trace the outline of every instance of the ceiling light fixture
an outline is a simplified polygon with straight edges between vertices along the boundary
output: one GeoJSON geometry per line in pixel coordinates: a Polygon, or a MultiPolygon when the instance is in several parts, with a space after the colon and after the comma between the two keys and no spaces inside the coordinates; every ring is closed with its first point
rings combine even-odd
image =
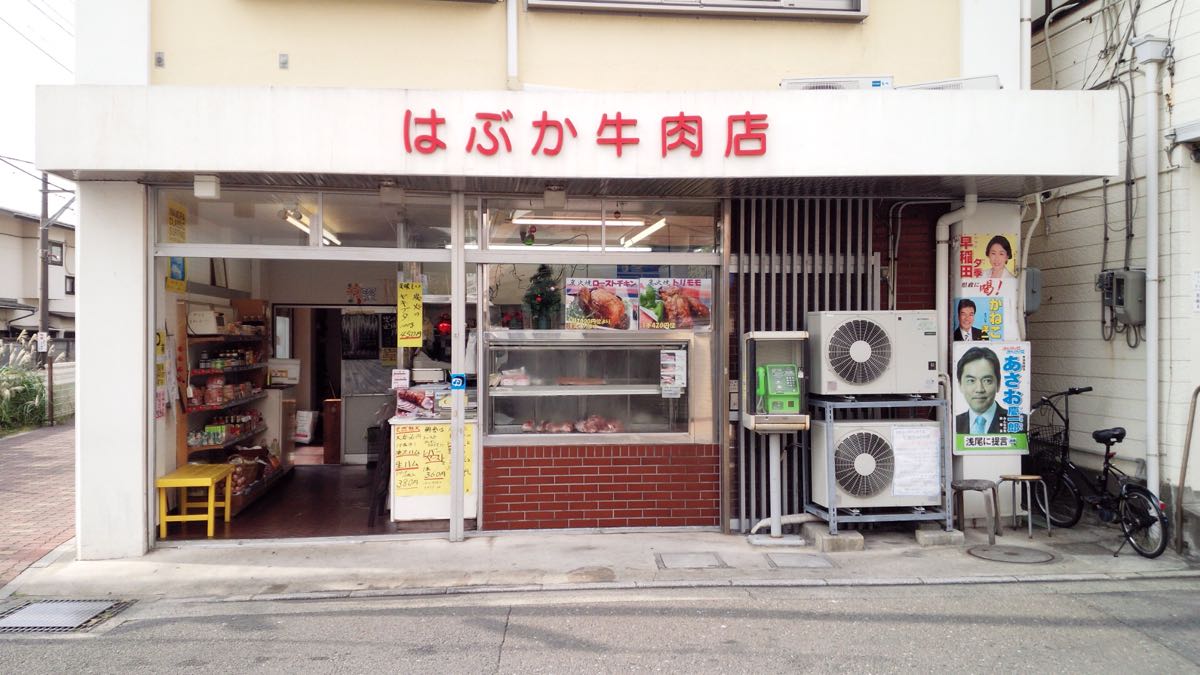
{"type": "MultiPolygon", "coordinates": [[[[306,234],[311,234],[311,229],[307,221],[307,216],[298,208],[292,209],[286,209],[280,212],[282,218],[306,234]]],[[[335,235],[322,227],[322,237],[328,243],[340,246],[341,242],[335,235]]]]}
{"type": "Polygon", "coordinates": [[[655,232],[663,228],[667,223],[666,219],[662,218],[653,224],[647,227],[627,240],[621,237],[621,243],[623,247],[628,248],[639,242],[655,232]]]}
{"type": "Polygon", "coordinates": [[[539,218],[535,217],[525,218],[513,218],[512,224],[520,226],[541,226],[545,225],[554,226],[600,226],[606,223],[611,227],[642,227],[646,222],[641,219],[607,220],[583,218],[539,218]]]}

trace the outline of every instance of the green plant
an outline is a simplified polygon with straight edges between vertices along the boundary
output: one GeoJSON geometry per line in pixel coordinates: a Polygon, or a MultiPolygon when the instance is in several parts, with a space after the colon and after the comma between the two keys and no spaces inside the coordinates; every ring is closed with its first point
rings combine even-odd
{"type": "MultiPolygon", "coordinates": [[[[37,343],[35,337],[23,331],[14,342],[0,342],[0,368],[10,368],[28,370],[35,370],[37,366],[37,343]]],[[[54,363],[58,362],[60,356],[55,345],[51,344],[48,356],[49,362],[54,363]]]]}
{"type": "Polygon", "coordinates": [[[0,430],[13,429],[29,426],[39,426],[45,421],[45,388],[41,379],[35,371],[20,368],[0,367],[0,430]]]}

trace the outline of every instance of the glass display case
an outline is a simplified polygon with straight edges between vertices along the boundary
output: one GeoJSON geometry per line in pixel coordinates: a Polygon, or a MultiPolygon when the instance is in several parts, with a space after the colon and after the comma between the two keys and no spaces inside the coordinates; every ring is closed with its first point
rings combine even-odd
{"type": "Polygon", "coordinates": [[[487,434],[525,438],[536,435],[559,438],[611,438],[615,443],[619,435],[667,434],[689,434],[691,419],[689,406],[692,380],[689,376],[693,337],[648,336],[636,338],[565,331],[521,331],[489,336],[486,344],[487,390],[487,434]]]}

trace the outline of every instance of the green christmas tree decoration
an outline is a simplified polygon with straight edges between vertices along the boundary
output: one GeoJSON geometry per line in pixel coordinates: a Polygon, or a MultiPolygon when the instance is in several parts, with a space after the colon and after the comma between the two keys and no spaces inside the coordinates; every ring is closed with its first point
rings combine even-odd
{"type": "Polygon", "coordinates": [[[524,296],[524,303],[528,308],[535,329],[549,329],[557,311],[561,307],[562,298],[552,271],[548,265],[542,264],[531,278],[530,283],[524,296]]]}

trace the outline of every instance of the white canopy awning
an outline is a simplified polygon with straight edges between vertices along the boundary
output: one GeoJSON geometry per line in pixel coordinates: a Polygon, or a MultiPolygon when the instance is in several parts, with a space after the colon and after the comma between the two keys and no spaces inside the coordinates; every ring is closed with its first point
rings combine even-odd
{"type": "Polygon", "coordinates": [[[385,179],[410,188],[540,192],[548,179],[570,181],[572,193],[715,195],[756,194],[908,195],[961,193],[962,178],[973,177],[981,196],[1011,197],[1118,172],[1118,102],[1114,92],[976,91],[791,91],[619,93],[377,90],[298,88],[58,86],[38,88],[37,167],[75,180],[132,179],[153,182],[186,182],[195,174],[220,174],[224,184],[375,188],[385,179]]]}

